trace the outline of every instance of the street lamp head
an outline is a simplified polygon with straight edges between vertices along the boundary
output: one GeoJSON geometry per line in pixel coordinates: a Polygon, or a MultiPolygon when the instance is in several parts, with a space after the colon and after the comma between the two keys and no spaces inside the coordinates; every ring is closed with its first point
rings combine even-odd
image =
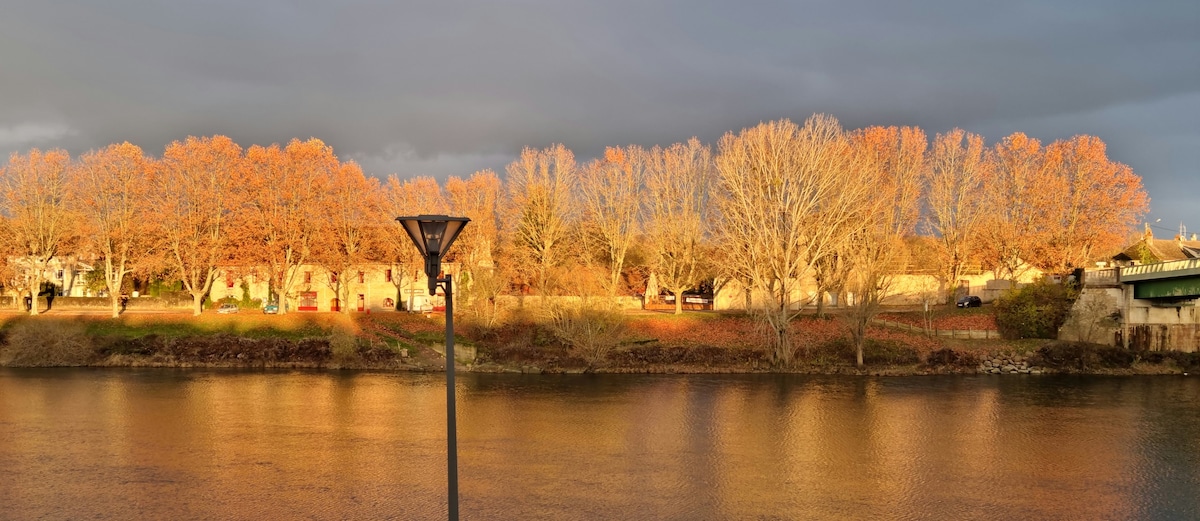
{"type": "Polygon", "coordinates": [[[436,291],[436,280],[440,272],[440,263],[442,258],[466,225],[470,220],[464,217],[452,217],[444,215],[421,215],[408,217],[397,217],[396,221],[400,222],[425,260],[425,272],[429,280],[429,289],[432,296],[436,291]]]}

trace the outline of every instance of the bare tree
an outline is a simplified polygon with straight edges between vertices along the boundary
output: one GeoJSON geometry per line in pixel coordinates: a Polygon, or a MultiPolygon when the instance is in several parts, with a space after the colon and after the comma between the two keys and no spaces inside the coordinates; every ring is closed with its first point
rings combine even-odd
{"type": "Polygon", "coordinates": [[[946,299],[950,301],[953,289],[962,275],[966,264],[971,257],[979,232],[979,224],[984,213],[985,200],[981,192],[983,184],[992,172],[992,164],[988,159],[981,136],[954,129],[948,133],[936,135],[928,167],[925,172],[924,180],[928,190],[926,227],[938,240],[938,264],[946,299]]]}
{"type": "Polygon", "coordinates": [[[63,253],[77,236],[72,213],[71,189],[69,181],[70,157],[62,150],[41,151],[33,148],[27,155],[14,153],[0,175],[0,211],[7,220],[9,250],[30,273],[28,295],[32,302],[30,315],[39,315],[37,299],[50,261],[63,253]]]}
{"type": "Polygon", "coordinates": [[[618,293],[626,257],[638,231],[638,224],[642,201],[640,195],[648,157],[646,150],[636,146],[624,148],[607,148],[603,157],[592,162],[580,171],[580,197],[584,211],[584,225],[589,236],[604,251],[609,271],[607,285],[608,294],[613,297],[618,293]]]}
{"type": "Polygon", "coordinates": [[[675,314],[682,314],[683,292],[700,282],[703,258],[702,244],[705,239],[710,213],[710,188],[715,179],[711,149],[693,137],[686,143],[679,143],[665,149],[657,147],[651,150],[645,174],[644,223],[649,252],[648,258],[650,270],[657,276],[658,284],[675,295],[675,314]]]}
{"type": "Polygon", "coordinates": [[[82,223],[85,227],[90,247],[95,248],[104,264],[103,268],[104,282],[111,302],[113,319],[121,313],[122,289],[125,281],[138,265],[147,259],[154,247],[150,224],[140,213],[147,206],[153,183],[154,166],[139,147],[126,142],[88,153],[81,157],[73,169],[72,179],[76,186],[82,223]]]}
{"type": "Polygon", "coordinates": [[[567,260],[569,253],[569,242],[575,221],[575,213],[572,199],[578,176],[573,153],[560,143],[543,150],[525,149],[517,160],[509,164],[506,170],[508,174],[506,222],[511,223],[508,229],[510,260],[517,269],[524,272],[534,289],[543,297],[552,292],[557,283],[557,271],[567,260]]]}
{"type": "Polygon", "coordinates": [[[716,164],[723,192],[720,203],[727,237],[747,247],[732,261],[758,267],[752,271],[754,289],[773,295],[774,304],[757,309],[757,314],[770,333],[773,361],[779,364],[790,365],[795,355],[794,341],[789,322],[799,313],[799,286],[801,279],[811,271],[815,260],[838,250],[846,239],[842,232],[858,214],[873,187],[864,185],[848,174],[851,152],[848,140],[836,118],[815,114],[802,128],[787,120],[759,124],[736,135],[729,133],[721,139],[716,164]]]}

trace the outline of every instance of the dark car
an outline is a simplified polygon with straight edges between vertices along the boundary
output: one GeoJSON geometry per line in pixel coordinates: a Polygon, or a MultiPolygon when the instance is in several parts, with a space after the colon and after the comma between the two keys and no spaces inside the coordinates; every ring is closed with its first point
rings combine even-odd
{"type": "Polygon", "coordinates": [[[963,308],[974,307],[978,307],[982,306],[982,302],[979,296],[962,296],[956,303],[957,307],[963,308]]]}

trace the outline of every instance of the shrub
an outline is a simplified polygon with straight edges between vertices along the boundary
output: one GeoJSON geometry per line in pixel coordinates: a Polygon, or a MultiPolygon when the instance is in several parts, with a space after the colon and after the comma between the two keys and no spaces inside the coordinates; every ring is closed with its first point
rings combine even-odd
{"type": "Polygon", "coordinates": [[[1055,342],[1039,348],[1034,359],[1034,364],[1060,369],[1078,370],[1082,371],[1099,368],[1129,368],[1138,359],[1134,352],[1119,348],[1081,342],[1055,342]]]}
{"type": "MultiPolygon", "coordinates": [[[[920,357],[916,350],[904,343],[892,340],[881,340],[869,338],[864,342],[863,353],[864,365],[906,365],[920,363],[920,357]]],[[[810,361],[818,365],[826,365],[839,362],[852,364],[856,364],[856,351],[853,344],[849,339],[842,338],[826,342],[812,350],[810,361]]]]}
{"type": "Polygon", "coordinates": [[[357,338],[352,334],[339,328],[335,328],[329,338],[330,347],[333,359],[339,362],[351,362],[359,360],[357,338]]]}
{"type": "Polygon", "coordinates": [[[623,315],[620,311],[601,308],[592,308],[585,305],[558,307],[551,309],[548,326],[555,336],[578,353],[584,360],[593,365],[604,361],[609,353],[618,345],[626,330],[626,323],[623,315]]]}
{"type": "Polygon", "coordinates": [[[25,320],[13,325],[7,336],[7,344],[0,352],[0,365],[27,367],[68,366],[77,366],[87,364],[96,352],[83,324],[69,322],[34,320],[25,320]]]}
{"type": "Polygon", "coordinates": [[[1063,324],[1072,306],[1075,296],[1074,292],[1065,285],[1052,283],[1043,280],[1028,285],[1018,290],[1012,291],[998,299],[995,305],[996,322],[1000,333],[1005,339],[1039,338],[1052,339],[1057,338],[1058,330],[1063,324]]]}

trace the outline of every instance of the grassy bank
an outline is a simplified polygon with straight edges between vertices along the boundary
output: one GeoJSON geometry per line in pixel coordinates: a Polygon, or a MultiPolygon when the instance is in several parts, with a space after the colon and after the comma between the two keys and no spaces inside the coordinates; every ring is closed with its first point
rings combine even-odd
{"type": "MultiPolygon", "coordinates": [[[[855,367],[848,331],[842,320],[803,317],[792,324],[800,344],[796,364],[788,368],[772,367],[757,323],[747,316],[710,313],[666,314],[650,313],[621,316],[617,327],[606,330],[603,342],[581,343],[569,337],[576,332],[546,322],[517,318],[500,327],[485,328],[460,319],[456,341],[462,353],[475,358],[459,360],[465,370],[503,372],[713,373],[785,372],[905,375],[909,374],[975,373],[992,357],[1019,357],[1045,371],[1120,374],[1175,373],[1194,370],[1200,363],[1200,355],[1177,353],[1135,353],[1098,346],[1041,341],[970,340],[938,338],[880,327],[871,327],[865,351],[866,368],[855,367]]],[[[0,315],[0,365],[25,366],[300,367],[426,371],[443,369],[444,322],[441,317],[398,313],[358,314],[292,314],[279,316],[245,313],[236,315],[130,314],[115,320],[98,316],[46,316],[0,315]]],[[[974,313],[948,316],[978,316],[974,313]]]]}

